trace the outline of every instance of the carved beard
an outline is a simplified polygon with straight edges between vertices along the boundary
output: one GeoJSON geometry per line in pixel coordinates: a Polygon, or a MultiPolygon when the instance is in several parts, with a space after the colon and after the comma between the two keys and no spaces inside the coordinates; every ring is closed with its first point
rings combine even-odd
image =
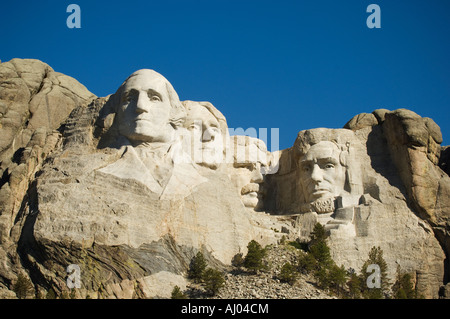
{"type": "Polygon", "coordinates": [[[321,214],[330,213],[335,211],[335,198],[333,197],[328,197],[326,198],[320,198],[310,203],[306,203],[301,206],[301,211],[302,213],[311,212],[315,212],[319,214],[321,214]]]}

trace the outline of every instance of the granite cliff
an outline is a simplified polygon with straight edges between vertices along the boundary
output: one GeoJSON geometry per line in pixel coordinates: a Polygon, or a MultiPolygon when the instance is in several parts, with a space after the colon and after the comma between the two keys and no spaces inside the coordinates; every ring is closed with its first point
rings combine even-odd
{"type": "Polygon", "coordinates": [[[392,278],[398,268],[412,274],[416,290],[427,298],[437,298],[448,280],[450,245],[450,178],[448,174],[448,148],[441,146],[443,136],[435,122],[406,109],[382,110],[357,115],[340,129],[310,129],[300,131],[293,146],[277,152],[268,152],[262,140],[243,136],[229,136],[226,117],[209,102],[180,101],[175,90],[163,76],[152,70],[140,70],[130,75],[114,94],[98,98],[73,78],[56,72],[45,63],[35,60],[14,59],[0,65],[0,298],[14,298],[12,287],[19,274],[26,274],[37,290],[67,291],[67,265],[78,265],[81,272],[81,286],[78,290],[78,297],[134,298],[168,297],[173,286],[187,287],[186,271],[193,256],[201,250],[211,265],[225,269],[237,253],[245,253],[249,240],[276,245],[282,238],[307,244],[313,226],[318,222],[325,226],[333,260],[347,268],[360,269],[372,246],[381,246],[392,278]]]}

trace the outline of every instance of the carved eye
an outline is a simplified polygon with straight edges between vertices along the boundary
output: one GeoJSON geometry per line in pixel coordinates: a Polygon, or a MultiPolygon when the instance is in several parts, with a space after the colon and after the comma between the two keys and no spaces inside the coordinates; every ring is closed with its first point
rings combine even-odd
{"type": "Polygon", "coordinates": [[[334,164],[330,163],[328,163],[323,167],[326,169],[331,169],[335,167],[334,164]]]}
{"type": "Polygon", "coordinates": [[[161,98],[159,96],[155,95],[150,95],[150,97],[149,97],[152,102],[161,102],[161,98]]]}
{"type": "Polygon", "coordinates": [[[135,90],[131,89],[130,91],[126,92],[122,95],[122,102],[125,103],[130,102],[136,100],[137,94],[137,92],[135,90]]]}
{"type": "Polygon", "coordinates": [[[309,166],[305,166],[302,168],[303,172],[307,173],[310,172],[311,168],[309,166]]]}
{"type": "Polygon", "coordinates": [[[125,93],[122,97],[122,102],[130,102],[132,98],[130,92],[125,93]]]}
{"type": "Polygon", "coordinates": [[[206,130],[204,131],[209,131],[209,134],[212,135],[216,135],[220,134],[220,132],[219,128],[215,127],[216,126],[212,126],[210,127],[206,130]]]}
{"type": "Polygon", "coordinates": [[[200,130],[201,128],[201,126],[199,124],[195,123],[191,124],[188,128],[190,130],[200,130]]]}
{"type": "Polygon", "coordinates": [[[235,162],[234,165],[234,167],[239,168],[244,168],[249,170],[252,171],[256,168],[254,164],[252,163],[247,163],[235,162]]]}

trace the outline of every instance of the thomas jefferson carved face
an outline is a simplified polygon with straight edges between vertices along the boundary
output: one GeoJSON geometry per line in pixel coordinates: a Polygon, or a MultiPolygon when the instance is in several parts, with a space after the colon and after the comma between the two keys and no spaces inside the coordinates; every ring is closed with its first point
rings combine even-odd
{"type": "Polygon", "coordinates": [[[190,134],[190,150],[191,156],[195,163],[198,163],[213,169],[217,168],[224,160],[224,147],[223,138],[219,121],[207,107],[205,103],[203,103],[188,101],[190,102],[184,104],[188,109],[185,126],[190,134]]]}
{"type": "Polygon", "coordinates": [[[120,105],[117,112],[117,118],[119,126],[119,132],[131,141],[136,143],[147,142],[169,142],[173,137],[174,128],[170,122],[173,107],[171,100],[179,98],[170,96],[170,89],[173,91],[171,95],[177,95],[168,81],[162,75],[152,70],[144,69],[135,72],[125,81],[121,88],[120,101],[120,105]]]}
{"type": "Polygon", "coordinates": [[[345,168],[340,161],[340,150],[334,142],[325,141],[321,141],[310,148],[300,161],[300,183],[305,196],[306,202],[312,202],[320,199],[333,198],[341,194],[344,189],[345,179],[345,168]]]}

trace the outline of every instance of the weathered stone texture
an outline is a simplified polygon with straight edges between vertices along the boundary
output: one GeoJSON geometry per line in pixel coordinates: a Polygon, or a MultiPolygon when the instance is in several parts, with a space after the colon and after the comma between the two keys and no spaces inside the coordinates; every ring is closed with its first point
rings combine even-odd
{"type": "Polygon", "coordinates": [[[135,73],[112,95],[98,99],[74,79],[56,72],[41,61],[15,59],[0,66],[0,298],[13,298],[12,285],[20,272],[27,273],[38,290],[51,288],[60,293],[66,290],[67,266],[76,263],[82,271],[82,288],[77,291],[77,297],[130,298],[169,297],[172,286],[187,287],[186,274],[191,258],[199,251],[203,252],[209,264],[218,268],[226,269],[235,253],[245,253],[248,242],[253,239],[264,245],[277,243],[283,236],[301,242],[308,242],[312,228],[318,222],[325,226],[332,255],[337,264],[359,270],[373,245],[381,247],[389,269],[388,275],[393,281],[397,268],[412,274],[417,292],[428,298],[436,298],[448,290],[445,286],[449,270],[445,261],[450,252],[449,216],[450,212],[450,178],[448,174],[448,147],[441,147],[442,139],[440,129],[433,120],[404,109],[392,111],[381,109],[355,116],[341,129],[313,129],[300,131],[293,146],[270,154],[260,140],[227,136],[226,118],[209,102],[181,101],[168,81],[154,71],[142,70],[135,73]],[[228,149],[213,149],[232,140],[232,148],[241,145],[250,153],[268,155],[263,159],[242,161],[233,153],[230,162],[220,163],[220,156],[228,155],[228,149]],[[161,119],[155,125],[171,120],[151,134],[146,123],[153,119],[144,108],[151,103],[168,102],[172,109],[170,115],[161,104],[161,119]],[[208,151],[209,157],[194,160],[192,153],[182,153],[187,142],[196,141],[194,151],[208,151]],[[310,182],[327,173],[342,185],[315,186],[310,182]],[[278,168],[263,177],[261,173],[266,167],[278,168]],[[150,83],[154,86],[143,94],[137,92],[150,83]],[[187,114],[189,125],[184,122],[182,114],[187,114]],[[155,144],[152,134],[161,139],[155,144]],[[199,119],[203,121],[201,126],[194,122],[199,119]]]}

